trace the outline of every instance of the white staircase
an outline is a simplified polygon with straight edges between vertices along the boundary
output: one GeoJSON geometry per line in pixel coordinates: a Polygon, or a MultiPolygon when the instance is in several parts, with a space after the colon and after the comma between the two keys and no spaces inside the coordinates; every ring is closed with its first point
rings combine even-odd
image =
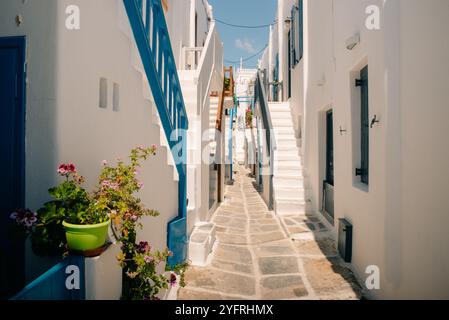
{"type": "Polygon", "coordinates": [[[274,176],[273,180],[274,190],[274,208],[277,215],[305,215],[307,205],[306,190],[304,186],[304,176],[301,156],[300,141],[296,137],[289,102],[281,103],[269,103],[271,118],[276,140],[277,148],[274,159],[274,176]]]}
{"type": "Polygon", "coordinates": [[[164,131],[160,119],[154,100],[152,96],[150,87],[141,59],[129,22],[126,12],[121,1],[118,1],[118,29],[128,38],[130,45],[130,49],[131,65],[136,71],[137,76],[142,79],[142,99],[148,100],[151,105],[152,119],[153,126],[157,127],[159,131],[160,146],[158,148],[158,154],[162,154],[164,160],[167,164],[169,168],[173,173],[173,183],[179,183],[179,175],[164,131]]]}
{"type": "MultiPolygon", "coordinates": [[[[189,200],[187,218],[188,231],[190,232],[188,257],[192,265],[203,266],[206,264],[215,243],[216,238],[215,233],[215,224],[211,223],[198,221],[197,211],[201,205],[201,190],[202,138],[202,132],[208,128],[201,128],[201,117],[197,115],[198,111],[198,86],[195,81],[196,71],[186,70],[178,70],[178,76],[181,83],[184,101],[189,118],[189,128],[187,136],[188,140],[188,163],[187,167],[188,185],[188,198],[189,200]]],[[[209,124],[209,129],[214,129],[218,107],[218,98],[211,97],[210,105],[209,124]]],[[[215,154],[216,150],[215,134],[215,130],[209,130],[209,141],[214,141],[209,144],[211,153],[215,154]]]]}
{"type": "Polygon", "coordinates": [[[216,148],[217,144],[216,137],[217,139],[215,127],[216,129],[216,123],[218,111],[219,97],[210,97],[210,104],[209,125],[209,141],[213,141],[210,144],[211,150],[211,154],[216,154],[216,148]]]}

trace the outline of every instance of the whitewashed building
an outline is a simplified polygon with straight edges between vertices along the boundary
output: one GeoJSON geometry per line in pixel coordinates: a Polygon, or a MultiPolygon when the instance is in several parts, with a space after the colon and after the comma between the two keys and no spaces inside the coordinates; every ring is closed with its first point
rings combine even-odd
{"type": "Polygon", "coordinates": [[[315,213],[326,222],[339,242],[346,238],[341,226],[352,227],[352,255],[347,256],[349,264],[365,288],[366,296],[373,298],[402,299],[447,299],[449,295],[449,258],[447,254],[449,242],[447,227],[449,221],[446,182],[449,177],[447,143],[446,138],[449,134],[448,117],[449,84],[446,80],[449,70],[449,3],[444,0],[421,1],[417,0],[303,0],[296,1],[278,0],[277,24],[270,31],[270,45],[260,62],[260,69],[267,74],[266,85],[270,100],[287,102],[299,143],[303,166],[306,207],[308,213],[315,213]],[[283,86],[276,91],[276,82],[281,82],[283,86]]]}
{"type": "MultiPolygon", "coordinates": [[[[212,9],[206,0],[125,1],[121,0],[54,0],[34,1],[8,0],[0,2],[0,45],[2,68],[19,61],[17,68],[8,73],[2,71],[2,84],[11,82],[16,85],[4,86],[5,92],[10,89],[20,96],[18,112],[2,113],[1,124],[17,121],[15,131],[2,139],[2,153],[12,141],[6,139],[18,139],[14,157],[21,166],[17,168],[2,154],[2,163],[11,165],[11,175],[2,180],[1,191],[3,196],[13,199],[1,207],[1,227],[6,226],[7,211],[22,205],[37,210],[48,198],[47,189],[60,182],[56,171],[58,163],[73,162],[86,178],[88,190],[95,186],[103,159],[113,163],[117,157],[124,158],[133,147],[159,145],[157,155],[146,162],[141,174],[146,186],[140,196],[147,206],[160,212],[159,218],[148,218],[139,237],[150,242],[155,249],[167,248],[168,225],[177,218],[188,218],[184,239],[179,239],[185,246],[196,223],[205,220],[209,209],[209,167],[200,162],[203,144],[201,137],[203,131],[209,129],[210,92],[223,90],[223,47],[212,20],[212,9]],[[147,40],[156,52],[163,50],[165,72],[161,68],[161,61],[155,58],[156,73],[148,74],[148,64],[137,35],[128,10],[134,5],[139,7],[144,24],[149,3],[153,3],[153,20],[161,24],[157,50],[153,45],[151,34],[147,40]],[[188,145],[184,156],[188,158],[187,169],[175,163],[167,138],[170,134],[164,127],[157,101],[163,101],[167,108],[172,106],[172,98],[176,101],[175,105],[180,121],[171,120],[174,130],[189,122],[188,145]],[[161,81],[159,88],[172,91],[155,92],[156,74],[171,81],[166,88],[161,81]],[[11,198],[6,191],[11,188],[11,181],[19,181],[12,191],[23,196],[11,198]],[[156,20],[157,9],[163,14],[156,20]],[[17,51],[11,55],[10,47],[17,51]],[[182,186],[187,177],[187,186],[182,186]],[[184,197],[178,192],[185,192],[184,197]]],[[[2,247],[1,269],[2,291],[31,281],[55,263],[34,257],[29,247],[25,256],[19,251],[13,252],[18,261],[7,266],[2,247]],[[14,267],[19,280],[8,283],[8,271],[14,267]]],[[[109,299],[115,292],[103,292],[109,299]]],[[[117,263],[113,254],[109,263],[117,263]]],[[[91,298],[105,298],[100,294],[91,298]]],[[[154,31],[155,25],[146,27],[154,31]]],[[[2,237],[6,234],[1,228],[2,237]]]]}

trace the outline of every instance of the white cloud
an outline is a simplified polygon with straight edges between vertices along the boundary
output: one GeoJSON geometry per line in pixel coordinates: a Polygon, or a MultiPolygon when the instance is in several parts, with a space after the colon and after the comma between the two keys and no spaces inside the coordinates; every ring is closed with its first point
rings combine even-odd
{"type": "Polygon", "coordinates": [[[235,45],[236,47],[249,53],[249,54],[253,54],[257,52],[257,49],[254,48],[253,44],[250,40],[246,38],[244,39],[239,39],[239,38],[235,40],[235,45]]]}

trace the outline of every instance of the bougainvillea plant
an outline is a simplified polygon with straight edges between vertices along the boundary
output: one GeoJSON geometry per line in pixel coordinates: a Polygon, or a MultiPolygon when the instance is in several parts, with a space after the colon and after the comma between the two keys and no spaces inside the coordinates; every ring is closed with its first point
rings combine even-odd
{"type": "Polygon", "coordinates": [[[95,195],[96,205],[97,210],[110,213],[115,236],[121,243],[121,252],[117,258],[123,269],[123,300],[156,300],[162,289],[167,289],[177,283],[177,277],[175,271],[183,275],[184,268],[177,268],[173,271],[163,272],[163,266],[172,254],[168,249],[161,251],[153,250],[148,242],[137,242],[137,231],[142,227],[141,218],[148,216],[156,217],[160,214],[156,211],[147,209],[136,194],[145,186],[138,178],[140,162],[156,154],[156,145],[149,148],[141,146],[131,151],[129,165],[120,159],[116,166],[110,166],[107,161],[103,161],[103,169],[100,175],[99,188],[95,195]]]}

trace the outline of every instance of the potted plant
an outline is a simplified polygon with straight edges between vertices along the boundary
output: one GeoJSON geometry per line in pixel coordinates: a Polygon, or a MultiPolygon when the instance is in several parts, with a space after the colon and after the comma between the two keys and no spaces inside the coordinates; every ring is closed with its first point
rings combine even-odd
{"type": "Polygon", "coordinates": [[[111,220],[108,213],[98,210],[97,206],[94,200],[85,189],[81,187],[84,179],[77,175],[76,167],[72,164],[61,164],[57,172],[62,176],[65,177],[65,181],[57,187],[50,190],[50,193],[60,205],[60,209],[64,217],[62,222],[65,232],[68,249],[81,252],[85,252],[101,248],[105,244],[111,220]]]}
{"type": "Polygon", "coordinates": [[[104,246],[106,240],[110,219],[108,214],[98,210],[93,198],[82,186],[84,178],[78,174],[74,164],[60,164],[57,172],[64,178],[63,182],[57,186],[49,189],[49,194],[53,199],[47,203],[35,213],[28,209],[20,209],[11,214],[11,219],[15,220],[16,225],[25,231],[25,236],[30,236],[33,250],[38,256],[53,256],[62,255],[68,249],[83,252],[100,248],[104,246]]]}
{"type": "Polygon", "coordinates": [[[58,186],[49,190],[50,195],[55,199],[50,202],[46,203],[43,208],[38,211],[38,217],[52,217],[64,227],[66,241],[68,249],[75,251],[84,252],[97,249],[103,247],[105,243],[110,223],[110,218],[108,214],[97,209],[92,197],[82,186],[84,182],[84,178],[78,175],[75,165],[71,164],[61,164],[57,172],[66,179],[58,186]]]}

